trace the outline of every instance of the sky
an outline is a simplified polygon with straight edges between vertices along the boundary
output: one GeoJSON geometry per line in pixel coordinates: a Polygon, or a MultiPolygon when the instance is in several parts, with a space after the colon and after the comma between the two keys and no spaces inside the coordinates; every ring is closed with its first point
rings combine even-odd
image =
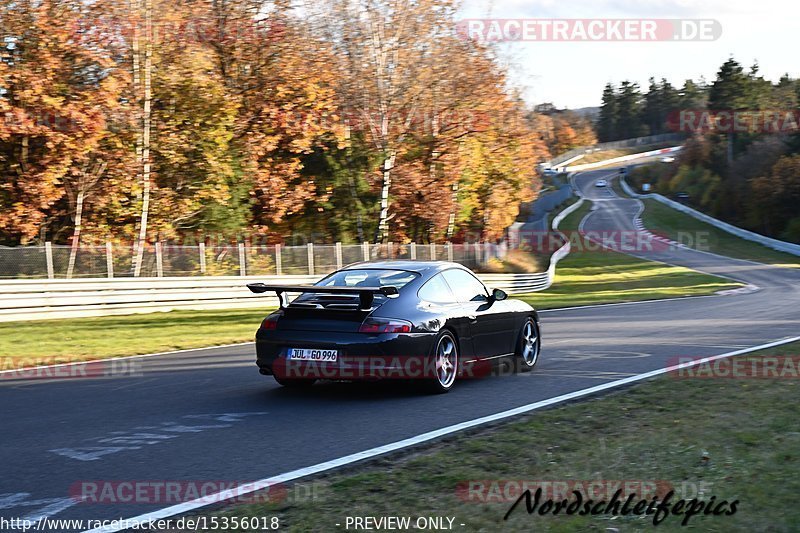
{"type": "Polygon", "coordinates": [[[507,65],[512,85],[519,88],[529,105],[550,101],[558,107],[573,109],[599,105],[604,84],[628,80],[637,82],[646,90],[649,77],[664,78],[680,87],[685,79],[698,79],[702,76],[712,83],[721,64],[731,56],[747,67],[758,61],[760,74],[775,82],[786,72],[794,78],[800,77],[800,62],[797,58],[797,41],[800,30],[800,0],[476,0],[464,0],[458,19],[713,19],[721,23],[722,35],[715,41],[665,42],[507,42],[494,45],[507,65]]]}

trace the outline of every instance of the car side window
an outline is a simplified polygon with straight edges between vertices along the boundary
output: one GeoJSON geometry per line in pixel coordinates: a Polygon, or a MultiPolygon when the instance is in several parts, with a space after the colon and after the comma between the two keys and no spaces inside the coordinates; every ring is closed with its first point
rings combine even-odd
{"type": "Polygon", "coordinates": [[[423,285],[418,292],[418,297],[422,300],[433,303],[447,304],[448,303],[455,303],[456,299],[442,275],[443,274],[437,274],[423,285]]]}
{"type": "Polygon", "coordinates": [[[477,278],[467,271],[459,269],[452,269],[444,272],[443,275],[448,284],[453,291],[457,299],[461,302],[478,301],[482,301],[488,299],[488,294],[484,285],[477,278]]]}

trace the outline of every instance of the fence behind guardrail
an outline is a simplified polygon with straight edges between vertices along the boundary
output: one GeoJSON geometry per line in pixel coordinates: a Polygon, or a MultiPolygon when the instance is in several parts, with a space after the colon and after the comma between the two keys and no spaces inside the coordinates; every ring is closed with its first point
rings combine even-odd
{"type": "MultiPolygon", "coordinates": [[[[291,246],[271,245],[248,246],[240,244],[210,246],[202,243],[192,246],[158,243],[145,247],[140,277],[287,275],[309,275],[324,274],[355,262],[382,259],[449,260],[474,268],[484,264],[493,258],[504,258],[508,248],[504,243],[424,244],[364,244],[344,245],[340,243],[320,245],[291,246]]],[[[133,276],[132,262],[134,255],[132,247],[110,245],[79,247],[71,271],[70,262],[71,247],[47,244],[43,246],[0,247],[0,279],[124,278],[133,276]]]]}

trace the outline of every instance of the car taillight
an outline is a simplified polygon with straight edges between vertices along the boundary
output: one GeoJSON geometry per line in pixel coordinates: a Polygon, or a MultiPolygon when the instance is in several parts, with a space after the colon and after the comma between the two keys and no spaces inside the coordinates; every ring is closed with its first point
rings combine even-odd
{"type": "Polygon", "coordinates": [[[265,330],[273,330],[277,329],[278,319],[279,321],[280,316],[275,315],[271,315],[264,319],[262,323],[261,328],[265,330]]]}
{"type": "Polygon", "coordinates": [[[365,333],[411,333],[412,324],[409,322],[400,320],[390,319],[371,318],[364,321],[360,327],[358,332],[365,333]]]}

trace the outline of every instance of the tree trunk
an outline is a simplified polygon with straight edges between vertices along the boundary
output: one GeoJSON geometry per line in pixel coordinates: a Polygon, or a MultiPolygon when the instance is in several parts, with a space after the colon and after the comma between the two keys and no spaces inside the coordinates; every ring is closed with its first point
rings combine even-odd
{"type": "MultiPolygon", "coordinates": [[[[457,214],[458,206],[459,178],[458,174],[452,186],[451,197],[451,207],[446,234],[446,241],[450,241],[454,235],[456,218],[457,214]]],[[[459,162],[462,151],[464,141],[460,140],[457,148],[458,152],[459,162]]]]}
{"type": "Polygon", "coordinates": [[[734,138],[734,134],[730,133],[727,136],[727,162],[730,167],[733,163],[733,156],[734,138]]]}
{"type": "Polygon", "coordinates": [[[79,243],[82,225],[82,214],[85,195],[84,191],[80,190],[77,194],[76,205],[74,229],[72,238],[70,254],[67,272],[66,276],[68,279],[72,278],[77,254],[79,247],[79,243]]]}
{"type": "Polygon", "coordinates": [[[452,206],[448,221],[448,225],[446,233],[446,241],[450,241],[454,235],[455,223],[458,205],[458,197],[459,185],[458,181],[455,181],[452,186],[451,199],[452,206]]]}
{"type": "Polygon", "coordinates": [[[382,174],[383,178],[381,196],[381,209],[379,217],[379,221],[375,240],[376,244],[383,242],[388,239],[389,233],[388,222],[389,200],[389,195],[391,184],[391,172],[394,166],[396,156],[396,152],[392,151],[390,156],[384,160],[382,174]]]}
{"type": "MultiPolygon", "coordinates": [[[[432,119],[431,131],[432,139],[432,148],[429,169],[429,182],[432,184],[437,183],[437,167],[438,159],[441,155],[438,148],[439,126],[439,116],[438,112],[434,112],[432,119]]],[[[429,242],[433,242],[435,227],[433,220],[429,220],[426,231],[429,242]]]]}
{"type": "MultiPolygon", "coordinates": [[[[139,18],[142,12],[141,0],[130,0],[129,4],[129,8],[132,15],[132,25],[131,29],[132,35],[132,84],[134,97],[134,101],[137,105],[140,99],[141,83],[140,32],[140,23],[139,18]]],[[[142,152],[142,128],[138,127],[136,133],[135,147],[136,161],[136,169],[135,182],[138,186],[141,182],[142,152]]],[[[136,259],[138,256],[139,241],[134,237],[133,248],[133,254],[131,264],[131,270],[133,274],[136,269],[136,259]]]]}
{"type": "Polygon", "coordinates": [[[150,156],[151,102],[152,54],[153,50],[152,35],[152,13],[153,9],[152,0],[145,0],[145,56],[143,78],[144,89],[142,143],[142,182],[143,186],[142,201],[142,207],[138,240],[136,251],[134,276],[138,277],[140,275],[147,232],[151,183],[150,182],[151,165],[150,156]]]}
{"type": "Polygon", "coordinates": [[[22,140],[22,145],[20,161],[21,165],[20,166],[23,173],[27,170],[27,166],[29,155],[29,136],[25,135],[22,140]]]}

